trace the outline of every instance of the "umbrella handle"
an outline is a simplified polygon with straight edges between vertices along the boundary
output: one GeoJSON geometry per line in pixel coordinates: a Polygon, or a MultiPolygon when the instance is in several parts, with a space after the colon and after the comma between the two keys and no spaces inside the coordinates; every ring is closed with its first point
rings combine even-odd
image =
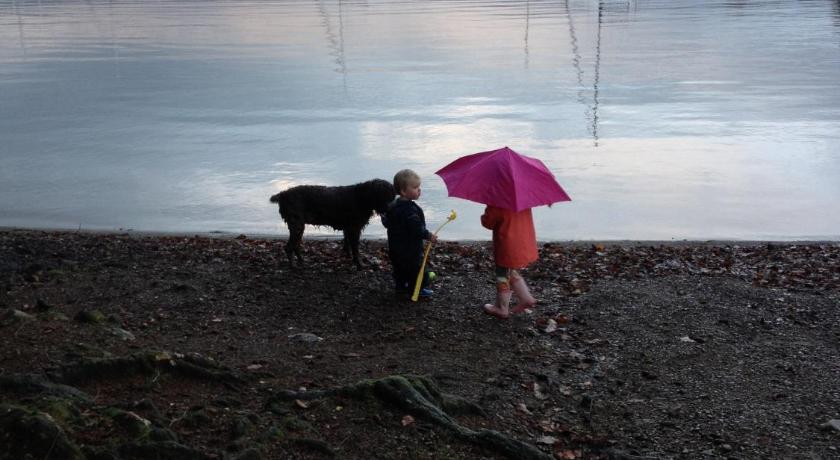
{"type": "MultiPolygon", "coordinates": [[[[417,277],[411,300],[415,303],[419,298],[419,290],[420,292],[425,266],[433,243],[430,239],[426,246],[422,263],[417,277]]],[[[440,225],[433,235],[435,235],[447,224],[456,218],[457,214],[452,210],[446,221],[440,225]]]]}

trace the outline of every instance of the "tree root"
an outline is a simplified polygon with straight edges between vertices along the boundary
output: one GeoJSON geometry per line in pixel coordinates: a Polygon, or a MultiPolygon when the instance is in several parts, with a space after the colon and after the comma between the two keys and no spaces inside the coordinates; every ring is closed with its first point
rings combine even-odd
{"type": "Polygon", "coordinates": [[[196,379],[220,382],[232,386],[243,382],[242,378],[225,369],[213,361],[203,357],[172,354],[165,352],[143,352],[128,357],[110,358],[89,358],[75,364],[62,366],[53,380],[71,384],[78,384],[105,378],[122,377],[128,375],[154,375],[158,373],[168,373],[196,379]]]}
{"type": "Polygon", "coordinates": [[[219,458],[219,454],[209,455],[179,443],[171,441],[165,441],[163,442],[131,443],[120,446],[118,450],[121,457],[134,458],[151,458],[161,460],[207,460],[219,458]]]}
{"type": "Polygon", "coordinates": [[[83,392],[73,387],[54,383],[41,376],[30,374],[14,374],[10,375],[0,375],[0,393],[6,395],[10,393],[17,394],[21,396],[53,396],[88,402],[91,400],[90,396],[83,392]]]}
{"type": "Polygon", "coordinates": [[[331,449],[325,442],[317,440],[305,438],[291,438],[290,441],[295,444],[306,448],[327,456],[332,457],[336,457],[336,452],[331,449]]]}
{"type": "Polygon", "coordinates": [[[5,404],[0,404],[0,459],[35,458],[58,458],[71,460],[84,458],[81,452],[75,444],[69,440],[64,430],[49,417],[36,411],[31,411],[21,407],[5,404]]]}
{"type": "Polygon", "coordinates": [[[325,390],[301,392],[287,391],[280,392],[268,401],[269,404],[275,401],[310,400],[336,396],[342,396],[357,399],[375,398],[447,429],[460,439],[494,451],[513,459],[538,460],[550,460],[552,456],[527,443],[516,440],[497,431],[484,429],[474,430],[460,425],[446,410],[451,410],[460,412],[483,413],[479,407],[461,398],[441,393],[433,381],[425,377],[396,375],[374,380],[364,380],[351,385],[325,390]]]}

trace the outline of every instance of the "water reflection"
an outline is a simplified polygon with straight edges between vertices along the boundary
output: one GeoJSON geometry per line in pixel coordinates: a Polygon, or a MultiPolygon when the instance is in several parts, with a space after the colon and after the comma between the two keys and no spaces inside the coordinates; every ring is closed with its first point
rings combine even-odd
{"type": "MultiPolygon", "coordinates": [[[[840,50],[837,45],[840,5],[836,2],[565,1],[561,2],[427,1],[384,2],[338,1],[185,2],[0,0],[0,224],[194,231],[285,232],[267,197],[285,187],[302,183],[345,184],[373,177],[387,178],[407,166],[424,176],[423,205],[432,222],[457,207],[461,219],[447,228],[447,238],[486,238],[477,221],[481,206],[448,198],[434,171],[460,155],[505,146],[544,159],[576,201],[537,211],[540,238],[836,237],[840,217],[827,212],[840,197],[840,138],[840,50]]],[[[367,234],[383,236],[382,227],[374,223],[367,234]]]]}
{"type": "Polygon", "coordinates": [[[834,0],[834,2],[832,2],[832,13],[834,25],[840,28],[840,0],[834,0]]]}
{"type": "Polygon", "coordinates": [[[529,57],[528,42],[530,23],[530,0],[526,0],[525,28],[524,41],[524,66],[526,70],[529,65],[529,57]]]}
{"type": "MultiPolygon", "coordinates": [[[[572,64],[576,72],[577,84],[578,89],[577,94],[577,100],[586,107],[586,103],[584,99],[584,94],[583,71],[581,67],[581,56],[578,47],[578,41],[576,35],[574,24],[574,20],[569,7],[569,0],[564,0],[565,12],[567,19],[571,44],[571,48],[573,55],[572,60],[572,64]]],[[[587,111],[585,111],[585,118],[589,119],[587,106],[587,111]]]]}
{"type": "Polygon", "coordinates": [[[595,65],[593,87],[592,123],[592,130],[591,130],[594,141],[594,145],[598,147],[598,87],[600,76],[601,37],[603,10],[603,2],[599,1],[597,11],[597,30],[595,50],[595,65]]]}
{"type": "Polygon", "coordinates": [[[325,29],[327,40],[331,49],[337,65],[336,71],[342,75],[343,88],[346,96],[347,90],[347,70],[344,52],[344,40],[342,6],[342,1],[338,0],[338,39],[332,29],[332,21],[322,0],[318,0],[318,4],[319,12],[322,18],[322,23],[325,29]]]}

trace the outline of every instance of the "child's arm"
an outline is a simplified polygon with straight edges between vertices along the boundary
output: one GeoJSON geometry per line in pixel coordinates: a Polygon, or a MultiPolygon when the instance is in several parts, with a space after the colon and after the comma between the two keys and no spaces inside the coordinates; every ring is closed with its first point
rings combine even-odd
{"type": "MultiPolygon", "coordinates": [[[[422,239],[426,240],[430,240],[433,243],[437,242],[438,238],[435,234],[428,230],[425,224],[421,222],[419,224],[422,229],[421,233],[422,235],[422,239]]],[[[418,220],[419,222],[419,217],[418,220]]]]}
{"type": "Polygon", "coordinates": [[[407,221],[407,226],[411,229],[411,233],[415,238],[423,240],[428,240],[432,238],[432,233],[427,229],[425,224],[419,213],[413,213],[408,216],[407,221]]]}
{"type": "Polygon", "coordinates": [[[481,225],[490,230],[494,230],[498,222],[499,218],[498,214],[492,211],[489,206],[485,208],[484,214],[481,217],[481,225]]]}

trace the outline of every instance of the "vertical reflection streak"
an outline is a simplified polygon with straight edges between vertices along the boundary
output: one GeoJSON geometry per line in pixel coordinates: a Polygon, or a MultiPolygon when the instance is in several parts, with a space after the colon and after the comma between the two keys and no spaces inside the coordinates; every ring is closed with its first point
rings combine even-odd
{"type": "Polygon", "coordinates": [[[599,0],[597,22],[596,52],[595,61],[594,81],[593,86],[592,129],[592,133],[594,141],[594,146],[598,147],[598,105],[600,69],[601,32],[602,20],[603,2],[599,0]]]}

